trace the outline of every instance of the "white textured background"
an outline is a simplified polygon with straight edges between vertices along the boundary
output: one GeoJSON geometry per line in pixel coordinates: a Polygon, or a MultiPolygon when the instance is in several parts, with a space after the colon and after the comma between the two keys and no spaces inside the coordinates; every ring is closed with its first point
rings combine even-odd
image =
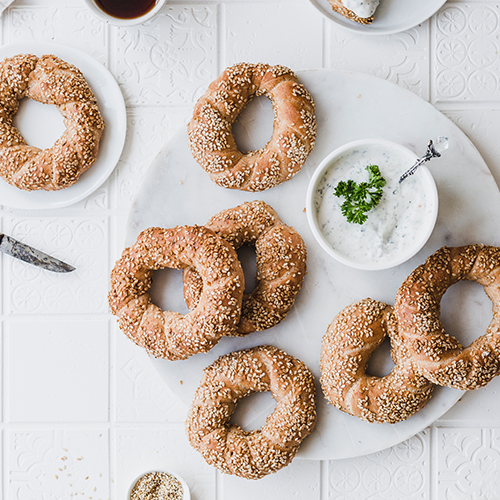
{"type": "Polygon", "coordinates": [[[221,475],[188,446],[183,430],[186,408],[177,402],[152,369],[144,352],[122,336],[108,312],[106,297],[110,269],[123,248],[125,222],[132,199],[145,171],[164,142],[189,119],[194,101],[227,65],[241,61],[280,63],[295,69],[330,68],[368,73],[395,82],[434,104],[462,128],[478,148],[498,182],[500,178],[500,5],[493,1],[449,1],[431,20],[402,34],[368,38],[344,31],[320,16],[306,0],[224,0],[189,2],[169,1],[155,19],[139,27],[123,29],[107,26],[88,13],[81,0],[18,0],[2,15],[0,36],[3,44],[28,40],[57,42],[83,50],[107,66],[119,82],[128,106],[128,135],[123,155],[111,178],[86,200],[59,211],[25,213],[0,207],[0,230],[77,265],[77,271],[68,276],[53,276],[0,255],[1,415],[0,493],[7,500],[123,499],[132,478],[150,469],[172,468],[187,480],[194,500],[302,499],[306,500],[361,499],[500,499],[500,380],[495,380],[486,388],[464,396],[454,409],[428,429],[404,443],[374,455],[347,460],[318,462],[297,460],[277,474],[254,483],[221,475]]]}

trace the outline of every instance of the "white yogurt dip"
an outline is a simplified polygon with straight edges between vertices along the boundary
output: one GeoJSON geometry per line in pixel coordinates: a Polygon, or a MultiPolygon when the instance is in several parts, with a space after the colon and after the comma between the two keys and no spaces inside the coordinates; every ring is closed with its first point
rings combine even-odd
{"type": "Polygon", "coordinates": [[[343,5],[348,9],[354,12],[358,17],[363,18],[368,18],[372,16],[377,8],[381,0],[342,0],[343,5]]]}
{"type": "Polygon", "coordinates": [[[421,248],[430,235],[435,223],[437,212],[437,193],[431,175],[425,167],[420,167],[415,174],[398,185],[398,180],[402,173],[412,166],[417,156],[401,146],[385,141],[357,141],[354,146],[335,155],[320,168],[309,196],[315,229],[319,233],[317,237],[322,245],[330,247],[334,255],[344,262],[363,269],[384,269],[405,261],[421,248]],[[383,191],[383,195],[378,205],[367,213],[368,218],[364,224],[349,223],[341,211],[341,206],[345,198],[334,196],[335,188],[340,181],[353,180],[357,183],[368,182],[369,174],[365,168],[369,165],[377,165],[386,182],[383,191]]]}

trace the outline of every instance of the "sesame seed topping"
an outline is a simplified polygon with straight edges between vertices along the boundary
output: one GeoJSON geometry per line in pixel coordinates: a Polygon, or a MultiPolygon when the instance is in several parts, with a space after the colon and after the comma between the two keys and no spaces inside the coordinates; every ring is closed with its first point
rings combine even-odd
{"type": "Polygon", "coordinates": [[[316,135],[316,121],[314,115],[314,102],[309,92],[298,81],[294,73],[284,66],[272,66],[265,64],[240,63],[226,69],[215,81],[210,84],[206,92],[195,105],[193,117],[188,126],[189,145],[194,158],[209,174],[212,180],[221,187],[255,192],[269,189],[293,177],[300,169],[314,147],[316,135]],[[251,151],[245,154],[238,150],[232,131],[232,125],[249,101],[255,96],[264,95],[271,100],[275,114],[273,134],[266,146],[257,151],[251,151]]]}
{"type": "Polygon", "coordinates": [[[99,144],[104,128],[104,123],[100,114],[95,97],[80,70],[52,55],[45,55],[39,58],[29,54],[22,54],[2,60],[0,66],[0,175],[4,180],[22,190],[57,190],[66,188],[75,183],[83,172],[87,170],[95,161],[98,153],[99,144]],[[13,125],[13,118],[18,109],[19,101],[25,97],[47,104],[55,105],[63,117],[66,128],[62,135],[52,147],[44,150],[28,145],[20,133],[13,125]]]}
{"type": "Polygon", "coordinates": [[[272,346],[260,346],[222,356],[205,369],[199,387],[196,391],[186,421],[186,431],[190,444],[201,453],[207,462],[227,474],[232,474],[249,479],[258,479],[279,470],[290,463],[295,456],[304,438],[312,432],[316,422],[316,402],[314,378],[304,363],[272,346]],[[276,409],[267,417],[265,425],[261,429],[245,432],[236,424],[231,424],[230,419],[239,400],[253,393],[269,391],[276,401],[276,409]]]}
{"type": "MultiPolygon", "coordinates": [[[[263,201],[252,201],[221,212],[210,219],[206,226],[227,241],[236,249],[245,244],[255,246],[257,269],[255,290],[243,297],[241,318],[237,330],[238,336],[270,328],[284,319],[292,307],[296,297],[302,286],[306,271],[307,252],[305,244],[299,234],[292,228],[284,224],[273,209],[263,201]]],[[[186,268],[183,275],[185,300],[189,307],[194,307],[198,302],[203,289],[202,281],[193,268],[186,268]]]]}

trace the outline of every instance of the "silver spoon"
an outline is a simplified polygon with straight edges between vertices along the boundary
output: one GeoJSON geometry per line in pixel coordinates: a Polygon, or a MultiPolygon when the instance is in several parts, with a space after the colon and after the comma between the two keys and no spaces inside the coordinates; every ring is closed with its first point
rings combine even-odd
{"type": "Polygon", "coordinates": [[[433,158],[440,157],[442,152],[446,150],[449,146],[449,141],[448,137],[441,136],[437,138],[435,143],[431,140],[428,141],[426,154],[417,160],[414,165],[401,175],[397,184],[401,184],[403,180],[404,180],[411,175],[413,175],[419,166],[433,158]]]}

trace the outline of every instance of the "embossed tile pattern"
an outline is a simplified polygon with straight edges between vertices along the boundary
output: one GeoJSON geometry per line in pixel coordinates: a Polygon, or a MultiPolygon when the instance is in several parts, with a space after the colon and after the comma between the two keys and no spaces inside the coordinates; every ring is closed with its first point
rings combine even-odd
{"type": "Polygon", "coordinates": [[[392,35],[375,37],[361,37],[343,30],[330,29],[330,36],[328,66],[335,70],[352,71],[366,73],[391,81],[411,91],[425,99],[429,99],[429,67],[428,63],[429,51],[428,39],[429,35],[429,26],[427,22],[421,25],[402,33],[392,35]]]}
{"type": "Polygon", "coordinates": [[[329,461],[329,499],[361,498],[420,499],[428,499],[430,492],[429,472],[430,468],[430,431],[426,430],[396,446],[383,451],[355,459],[333,461],[329,461]]]}
{"type": "Polygon", "coordinates": [[[134,479],[146,472],[152,470],[171,470],[181,475],[186,481],[193,497],[203,499],[216,500],[215,492],[216,474],[213,468],[207,465],[202,457],[191,448],[184,437],[183,427],[178,425],[170,429],[140,428],[120,428],[116,430],[114,438],[117,452],[116,457],[116,484],[117,498],[125,498],[125,493],[134,479]]]}
{"type": "Polygon", "coordinates": [[[42,219],[38,217],[18,217],[8,219],[8,234],[23,242],[62,260],[76,267],[75,272],[64,274],[52,273],[33,266],[28,266],[15,259],[8,259],[8,278],[3,280],[8,290],[8,312],[12,314],[27,314],[101,312],[107,312],[106,294],[108,279],[108,269],[107,262],[99,257],[108,253],[108,222],[106,218],[74,218],[52,217],[42,219]]]}
{"type": "Polygon", "coordinates": [[[172,108],[156,107],[134,108],[128,114],[127,133],[124,150],[117,166],[112,176],[112,181],[114,185],[114,205],[117,209],[128,211],[144,176],[147,172],[151,163],[162,147],[179,128],[186,127],[191,113],[191,108],[172,108]]]}
{"type": "Polygon", "coordinates": [[[66,500],[71,498],[104,499],[109,498],[108,432],[104,429],[94,430],[73,429],[69,430],[39,429],[27,429],[23,430],[8,430],[5,447],[8,454],[7,464],[9,472],[6,498],[17,500],[35,499],[40,500],[66,500]]]}
{"type": "Polygon", "coordinates": [[[12,43],[44,40],[66,45],[79,49],[91,55],[102,63],[107,65],[107,32],[105,24],[99,21],[79,2],[72,2],[72,5],[47,6],[47,4],[35,6],[31,5],[19,6],[16,2],[9,10],[9,21],[4,39],[4,43],[12,43]]]}
{"type": "Polygon", "coordinates": [[[500,93],[498,86],[498,76],[500,67],[499,48],[500,24],[499,25],[500,6],[494,3],[450,3],[441,10],[434,20],[435,35],[433,39],[435,62],[435,102],[464,101],[473,101],[482,102],[492,100],[498,100],[500,93]]]}
{"type": "Polygon", "coordinates": [[[373,455],[340,461],[311,462],[296,459],[289,467],[260,481],[247,481],[222,475],[206,463],[188,444],[182,427],[187,408],[176,400],[151,366],[147,354],[124,337],[109,314],[106,298],[110,268],[123,249],[127,211],[153,158],[168,139],[189,120],[193,103],[225,66],[241,61],[261,61],[303,69],[329,68],[367,73],[392,81],[438,106],[469,136],[484,157],[496,180],[500,180],[500,104],[499,75],[500,6],[492,0],[448,1],[432,19],[403,33],[371,38],[343,30],[322,18],[306,0],[216,0],[168,1],[159,16],[144,25],[120,29],[97,20],[85,9],[84,0],[16,0],[3,16],[0,31],[3,43],[51,41],[79,48],[107,66],[118,80],[128,106],[128,132],[125,150],[111,178],[92,195],[61,212],[23,213],[0,206],[0,229],[78,267],[71,275],[53,275],[0,255],[0,382],[2,389],[1,411],[0,498],[18,500],[123,499],[131,480],[149,469],[171,468],[186,478],[194,500],[216,500],[268,498],[320,500],[431,499],[498,499],[500,443],[497,418],[498,380],[483,390],[466,395],[440,422],[403,443],[373,455]]]}
{"type": "Polygon", "coordinates": [[[175,396],[151,368],[147,353],[137,348],[116,326],[116,365],[115,369],[116,385],[116,421],[121,422],[183,422],[186,415],[186,407],[175,396]]]}
{"type": "Polygon", "coordinates": [[[182,5],[167,4],[160,14],[143,25],[131,28],[112,28],[114,57],[113,70],[121,86],[128,103],[132,105],[188,105],[201,94],[205,84],[217,75],[217,44],[218,34],[216,22],[218,7],[215,3],[182,5]]]}
{"type": "Polygon", "coordinates": [[[438,498],[445,498],[451,500],[463,500],[467,499],[474,500],[497,500],[500,489],[500,478],[498,474],[500,467],[500,433],[498,429],[486,428],[482,429],[476,428],[437,428],[438,470],[438,498]]]}

